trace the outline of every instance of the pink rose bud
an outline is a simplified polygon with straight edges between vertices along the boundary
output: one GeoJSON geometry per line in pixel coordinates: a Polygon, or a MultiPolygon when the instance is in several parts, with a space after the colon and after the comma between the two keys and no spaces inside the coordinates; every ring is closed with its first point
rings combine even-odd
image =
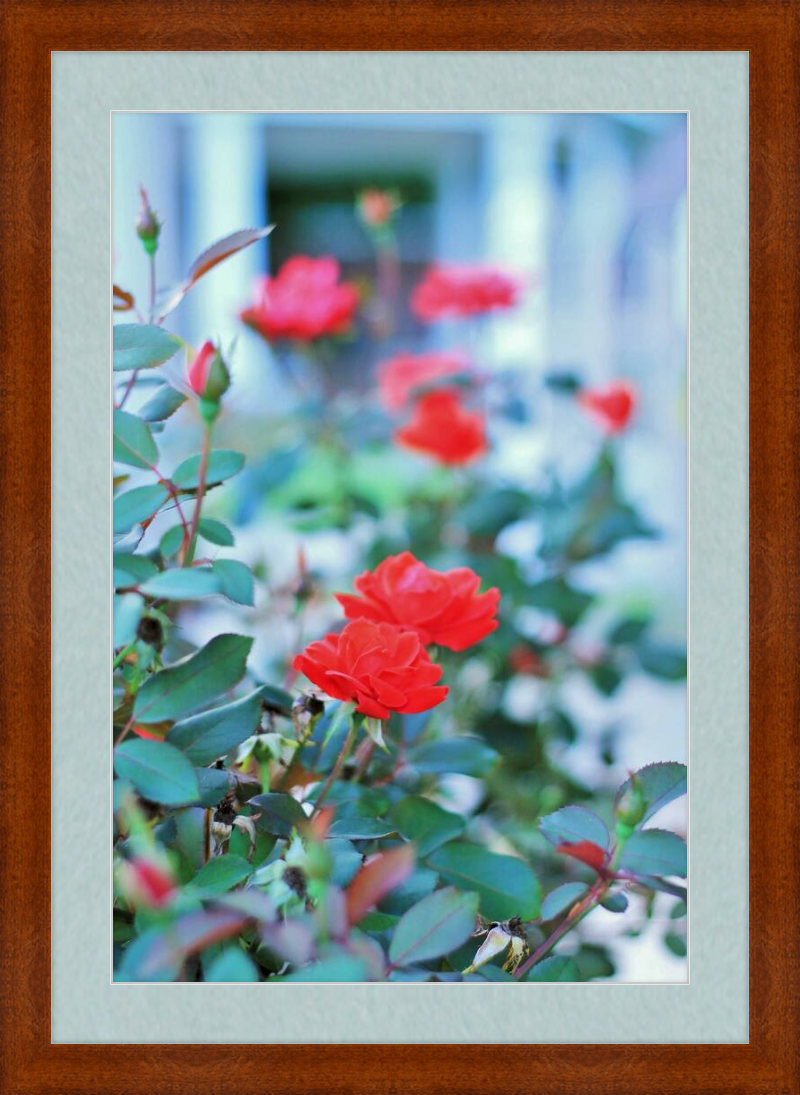
{"type": "Polygon", "coordinates": [[[218,402],[221,397],[230,385],[230,376],[227,368],[218,350],[211,341],[207,340],[196,355],[189,365],[187,371],[187,379],[190,387],[200,398],[213,403],[218,402]]]}
{"type": "Polygon", "coordinates": [[[175,892],[175,881],[170,871],[158,862],[137,855],[125,864],[125,877],[124,886],[134,904],[152,908],[159,908],[169,904],[175,892]]]}

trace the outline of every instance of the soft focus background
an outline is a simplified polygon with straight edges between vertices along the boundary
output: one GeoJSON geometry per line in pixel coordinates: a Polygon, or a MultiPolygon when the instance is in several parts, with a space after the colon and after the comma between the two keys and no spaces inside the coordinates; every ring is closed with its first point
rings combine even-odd
{"type": "MultiPolygon", "coordinates": [[[[572,633],[583,663],[595,663],[613,623],[632,616],[652,617],[651,631],[664,652],[685,647],[687,618],[686,437],[687,248],[686,119],[684,114],[115,114],[113,134],[114,282],[146,299],[147,259],[133,230],[142,183],[165,225],[158,250],[158,285],[165,290],[183,279],[193,259],[214,240],[241,227],[275,223],[271,237],[211,271],[170,318],[168,326],[197,348],[208,337],[230,346],[233,381],[216,441],[247,453],[247,471],[208,499],[208,511],[236,524],[236,551],[262,578],[255,610],[208,602],[186,609],[180,623],[195,643],[232,628],[256,636],[253,660],[264,679],[284,680],[287,658],[341,619],[331,592],[351,590],[354,576],[392,550],[440,539],[442,565],[458,565],[471,550],[470,564],[503,590],[509,637],[460,661],[461,719],[508,758],[489,794],[511,810],[499,810],[491,838],[497,850],[541,851],[533,835],[536,814],[616,788],[629,770],[657,760],[686,761],[686,687],[680,673],[647,671],[623,649],[617,682],[585,671],[565,672],[555,680],[509,666],[508,646],[542,642],[550,614],[526,602],[526,590],[541,577],[540,556],[546,521],[535,504],[556,477],[566,488],[582,481],[597,460],[603,439],[577,406],[543,382],[553,372],[576,373],[588,386],[624,378],[640,393],[634,424],[614,445],[619,491],[658,538],[628,536],[571,567],[568,581],[594,598],[572,633]],[[396,222],[401,307],[390,337],[370,335],[366,307],[354,338],[314,365],[334,380],[335,398],[321,398],[292,383],[284,351],[274,351],[237,316],[250,301],[254,279],[296,254],[336,256],[344,278],[368,289],[375,281],[375,248],[355,213],[356,196],[367,186],[397,191],[403,203],[396,222]],[[484,375],[492,452],[479,464],[480,506],[449,512],[442,503],[470,479],[470,468],[453,474],[390,445],[371,386],[375,366],[395,352],[463,349],[484,375]],[[410,291],[432,262],[493,263],[526,279],[520,306],[479,322],[420,324],[406,307],[410,291]],[[332,459],[324,434],[330,422],[347,437],[346,468],[332,459]],[[297,612],[302,550],[313,587],[313,597],[297,612]],[[566,721],[543,729],[555,710],[566,721]]],[[[664,946],[671,900],[659,895],[649,929],[616,945],[620,919],[600,909],[585,921],[584,939],[610,948],[594,954],[614,980],[686,980],[686,960],[664,946]]],[[[166,460],[196,450],[200,424],[187,406],[163,436],[166,460]]],[[[471,812],[484,793],[469,776],[449,777],[449,808],[471,812]]],[[[660,814],[658,824],[686,833],[685,799],[660,814]]],[[[147,535],[155,542],[167,526],[155,522],[147,535]]],[[[309,363],[290,362],[304,377],[309,363]]]]}

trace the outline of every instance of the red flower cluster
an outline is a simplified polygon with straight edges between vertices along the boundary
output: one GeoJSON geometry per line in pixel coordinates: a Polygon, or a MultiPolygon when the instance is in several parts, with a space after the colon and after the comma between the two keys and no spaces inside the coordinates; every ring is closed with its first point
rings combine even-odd
{"type": "Polygon", "coordinates": [[[304,674],[328,695],[338,700],[356,702],[358,711],[378,719],[388,719],[392,711],[409,714],[425,711],[444,701],[449,688],[436,684],[443,672],[442,667],[431,662],[416,633],[389,624],[360,619],[349,624],[339,633],[330,633],[321,641],[313,642],[294,659],[293,667],[304,674]]]}
{"type": "Polygon", "coordinates": [[[373,621],[394,624],[405,630],[414,630],[423,644],[436,644],[455,651],[461,651],[483,639],[497,628],[496,612],[500,598],[500,590],[493,588],[482,594],[478,593],[480,578],[470,568],[462,567],[443,572],[430,568],[407,551],[385,559],[373,572],[365,571],[354,580],[355,589],[361,596],[342,594],[335,595],[349,620],[363,618],[373,621]]]}
{"type": "Polygon", "coordinates": [[[394,436],[399,444],[431,456],[446,465],[463,465],[484,454],[488,448],[484,416],[478,412],[470,412],[464,409],[457,394],[451,390],[441,390],[424,395],[416,404],[413,417],[409,423],[395,432],[394,436]]]}
{"type": "Polygon", "coordinates": [[[516,305],[522,287],[520,281],[499,270],[490,267],[442,265],[432,267],[414,291],[411,300],[412,311],[419,319],[428,322],[449,318],[460,318],[512,307],[516,305]]]}
{"type": "Polygon", "coordinates": [[[431,352],[422,354],[401,353],[378,366],[377,375],[382,401],[388,411],[401,411],[420,390],[428,388],[438,381],[471,374],[471,366],[466,356],[458,352],[431,352]]]}
{"type": "Polygon", "coordinates": [[[311,341],[323,337],[343,334],[350,328],[359,304],[359,292],[353,284],[339,282],[340,270],[338,262],[332,257],[313,258],[305,256],[295,256],[287,261],[275,277],[263,277],[257,281],[254,303],[240,313],[240,318],[270,342],[284,340],[311,341]]]}
{"type": "Polygon", "coordinates": [[[615,434],[624,431],[636,407],[636,394],[631,386],[623,382],[615,382],[603,387],[582,390],[577,397],[580,404],[593,419],[609,434],[615,434]]]}
{"type": "Polygon", "coordinates": [[[392,711],[411,714],[427,710],[444,701],[449,688],[438,684],[443,669],[431,661],[424,646],[435,643],[460,652],[482,639],[498,627],[495,617],[501,593],[495,588],[479,595],[480,578],[468,568],[458,568],[445,572],[435,571],[407,552],[385,559],[373,573],[365,572],[354,581],[360,596],[336,594],[349,622],[340,633],[330,633],[321,641],[313,642],[293,660],[293,669],[302,673],[328,695],[336,699],[356,703],[358,711],[377,719],[387,719],[392,711]]]}

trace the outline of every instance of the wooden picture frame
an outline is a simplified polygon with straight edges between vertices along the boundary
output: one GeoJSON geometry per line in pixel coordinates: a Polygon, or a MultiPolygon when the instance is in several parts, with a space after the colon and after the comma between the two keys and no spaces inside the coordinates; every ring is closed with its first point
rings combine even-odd
{"type": "Polygon", "coordinates": [[[2,642],[0,646],[0,753],[3,777],[3,837],[0,852],[0,981],[3,1003],[0,1050],[0,1089],[3,1095],[175,1094],[207,1089],[244,1095],[259,1092],[566,1092],[800,1093],[800,854],[800,756],[797,591],[800,580],[800,261],[800,0],[597,0],[592,4],[552,0],[467,0],[458,11],[432,0],[292,0],[192,0],[0,0],[0,226],[3,242],[0,276],[0,439],[2,642]],[[61,50],[584,50],[749,51],[750,87],[750,1042],[746,1044],[652,1045],[360,1045],[210,1045],[50,1044],[50,956],[49,789],[40,775],[35,805],[28,805],[23,774],[32,757],[46,775],[50,756],[50,384],[46,332],[50,315],[50,53],[61,50]]]}

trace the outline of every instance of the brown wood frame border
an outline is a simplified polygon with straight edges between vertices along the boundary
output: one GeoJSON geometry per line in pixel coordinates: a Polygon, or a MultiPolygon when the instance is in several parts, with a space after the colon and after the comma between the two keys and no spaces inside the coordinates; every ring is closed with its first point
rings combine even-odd
{"type": "Polygon", "coordinates": [[[0,761],[3,783],[0,853],[0,1092],[33,1095],[179,1095],[212,1087],[218,1093],[404,1092],[679,1093],[800,1093],[800,840],[800,677],[797,658],[800,575],[800,353],[800,0],[465,0],[459,5],[438,0],[56,0],[0,0],[0,452],[0,761]],[[32,754],[46,767],[50,753],[50,498],[50,381],[44,332],[49,321],[50,259],[50,52],[58,50],[711,50],[750,51],[750,845],[750,1039],[747,1045],[384,1045],[289,1046],[151,1045],[50,1045],[50,836],[42,799],[26,806],[23,771],[32,754]]]}

